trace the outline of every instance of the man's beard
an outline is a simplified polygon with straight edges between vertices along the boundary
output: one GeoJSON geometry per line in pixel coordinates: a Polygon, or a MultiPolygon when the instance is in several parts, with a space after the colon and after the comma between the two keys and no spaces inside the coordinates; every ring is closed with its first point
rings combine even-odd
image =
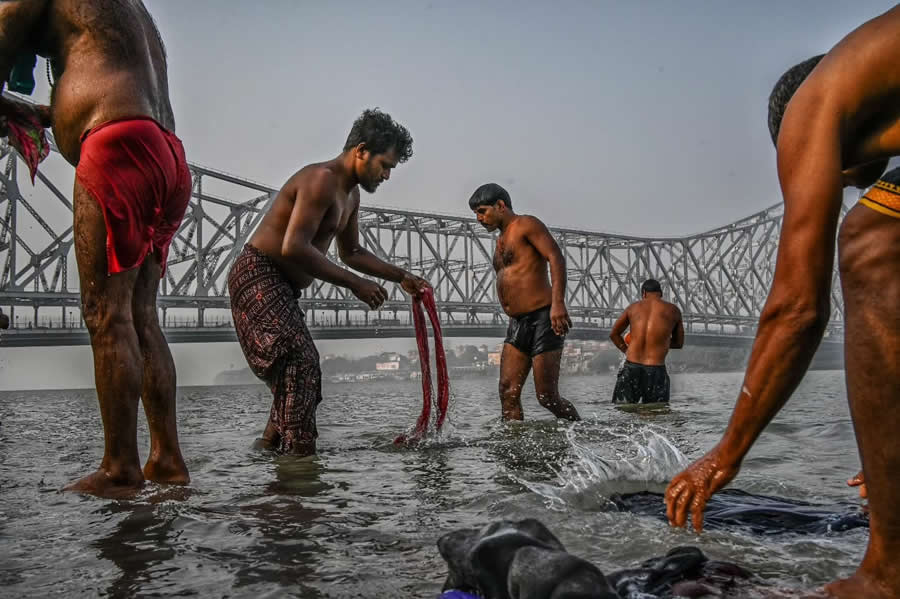
{"type": "Polygon", "coordinates": [[[376,181],[360,181],[360,187],[368,193],[373,194],[381,183],[376,181]]]}

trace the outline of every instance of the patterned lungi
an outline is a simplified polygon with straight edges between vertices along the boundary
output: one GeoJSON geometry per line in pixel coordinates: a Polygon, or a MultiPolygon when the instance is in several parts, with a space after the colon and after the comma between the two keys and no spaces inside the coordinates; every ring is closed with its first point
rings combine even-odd
{"type": "Polygon", "coordinates": [[[302,290],[296,289],[271,259],[254,247],[248,244],[234,263],[228,277],[228,281],[234,324],[242,350],[253,373],[268,385],[274,397],[270,418],[279,436],[275,449],[290,453],[300,445],[312,445],[317,437],[316,420],[316,408],[321,399],[321,373],[318,353],[297,300],[302,290]]]}

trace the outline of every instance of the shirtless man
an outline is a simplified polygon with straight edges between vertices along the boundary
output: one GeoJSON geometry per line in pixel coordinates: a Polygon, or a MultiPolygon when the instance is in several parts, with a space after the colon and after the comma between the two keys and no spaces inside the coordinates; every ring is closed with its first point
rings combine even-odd
{"type": "Polygon", "coordinates": [[[561,356],[565,336],[572,325],[564,302],[567,278],[565,260],[556,242],[544,224],[533,216],[515,214],[507,191],[497,184],[489,183],[478,188],[469,200],[469,206],[475,213],[478,221],[489,231],[501,230],[492,263],[497,274],[497,289],[500,303],[510,319],[501,357],[499,390],[503,420],[523,420],[523,412],[520,397],[522,387],[532,366],[534,370],[534,382],[539,403],[559,418],[581,420],[573,404],[559,396],[558,385],[561,356]],[[548,279],[547,266],[548,262],[552,281],[548,279]]]}
{"type": "Polygon", "coordinates": [[[374,281],[362,278],[330,261],[325,255],[335,237],[341,261],[354,270],[400,284],[406,292],[417,296],[429,285],[425,280],[377,258],[359,244],[358,217],[360,202],[359,186],[371,194],[391,175],[392,169],[412,156],[412,139],[407,129],[393,121],[389,115],[377,110],[366,110],[354,123],[341,155],[329,161],[308,165],[293,175],[281,189],[271,207],[230,271],[228,281],[233,317],[240,344],[252,371],[270,386],[274,399],[262,440],[265,447],[301,456],[316,453],[316,408],[321,399],[321,375],[319,357],[297,300],[316,279],[347,288],[371,309],[376,309],[387,299],[387,291],[374,281]]]}
{"type": "Polygon", "coordinates": [[[669,401],[670,383],[665,364],[665,359],[670,349],[681,349],[684,343],[684,334],[681,311],[677,306],[662,299],[662,290],[659,282],[649,278],[641,285],[642,299],[628,306],[611,330],[610,339],[618,349],[626,354],[626,360],[618,375],[612,402],[617,403],[653,403],[669,401]],[[623,339],[623,334],[630,326],[629,341],[623,339]]]}
{"type": "MultiPolygon", "coordinates": [[[[671,481],[666,493],[668,517],[674,525],[683,526],[691,512],[695,529],[700,530],[706,500],[736,477],[743,459],[760,433],[782,407],[801,380],[822,337],[830,315],[829,299],[837,228],[844,185],[867,187],[880,175],[890,157],[900,154],[900,5],[851,32],[820,61],[810,60],[788,71],[776,85],[770,100],[770,129],[777,146],[778,172],[784,196],[785,212],[773,284],[761,319],[745,377],[730,423],[718,445],[671,481]]],[[[900,597],[900,511],[896,510],[900,497],[900,442],[896,441],[900,424],[900,279],[896,276],[900,259],[900,172],[892,171],[845,216],[838,239],[841,281],[844,300],[847,393],[868,494],[871,524],[868,548],[861,564],[851,578],[830,584],[825,590],[833,596],[875,599],[900,597]]]]}
{"type": "Polygon", "coordinates": [[[175,123],[169,99],[165,50],[153,20],[140,0],[5,0],[0,3],[0,70],[5,79],[17,57],[37,54],[50,60],[55,78],[50,107],[31,107],[5,99],[0,102],[0,111],[12,120],[18,112],[33,111],[46,126],[51,124],[59,150],[69,163],[77,166],[74,188],[74,244],[79,273],[83,316],[91,338],[97,391],[104,430],[105,448],[100,468],[66,488],[106,496],[128,495],[141,487],[146,479],[162,483],[188,483],[189,476],[180,451],[176,427],[175,370],[170,351],[157,321],[156,296],[170,242],[180,223],[190,197],[191,179],[181,143],[174,134],[175,123]],[[143,403],[151,435],[150,455],[142,471],[140,466],[136,429],[139,398],[143,403]]]}

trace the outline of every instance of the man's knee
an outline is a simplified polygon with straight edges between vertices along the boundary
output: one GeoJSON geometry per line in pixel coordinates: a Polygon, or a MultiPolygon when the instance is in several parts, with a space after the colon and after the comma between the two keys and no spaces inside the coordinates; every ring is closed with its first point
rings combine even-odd
{"type": "Polygon", "coordinates": [[[152,342],[163,334],[159,326],[159,321],[156,306],[153,306],[138,306],[133,308],[132,313],[135,328],[142,345],[148,342],[152,342]]]}
{"type": "Polygon", "coordinates": [[[82,298],[82,315],[89,332],[95,335],[99,334],[110,333],[121,327],[133,327],[133,318],[131,313],[130,306],[124,306],[118,302],[105,300],[99,297],[85,294],[82,298]]]}
{"type": "Polygon", "coordinates": [[[502,397],[519,397],[521,390],[521,384],[514,379],[501,377],[499,383],[499,392],[502,397]]]}

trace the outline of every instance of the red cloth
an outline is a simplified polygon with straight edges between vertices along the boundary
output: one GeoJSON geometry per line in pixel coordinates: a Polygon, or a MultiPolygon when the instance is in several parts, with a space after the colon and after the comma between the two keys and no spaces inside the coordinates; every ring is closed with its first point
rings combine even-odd
{"type": "Polygon", "coordinates": [[[430,420],[432,397],[432,383],[428,339],[423,306],[428,313],[435,339],[435,348],[438,383],[437,417],[435,423],[435,431],[440,430],[446,417],[449,401],[449,379],[445,353],[442,340],[442,332],[432,289],[427,288],[419,298],[414,298],[412,310],[422,376],[423,400],[423,407],[412,433],[398,436],[395,440],[395,444],[401,444],[420,441],[425,437],[430,420]]]}
{"type": "Polygon", "coordinates": [[[106,122],[85,132],[82,136],[80,159],[76,171],[77,180],[96,200],[103,210],[107,232],[108,273],[112,274],[140,266],[151,250],[165,269],[168,248],[184,216],[191,194],[192,180],[181,141],[172,133],[147,116],[106,122]]]}
{"type": "Polygon", "coordinates": [[[8,136],[9,142],[27,164],[32,183],[34,182],[39,163],[43,161],[49,154],[50,146],[45,129],[41,125],[40,121],[33,115],[20,115],[9,117],[8,124],[8,136]]]}

